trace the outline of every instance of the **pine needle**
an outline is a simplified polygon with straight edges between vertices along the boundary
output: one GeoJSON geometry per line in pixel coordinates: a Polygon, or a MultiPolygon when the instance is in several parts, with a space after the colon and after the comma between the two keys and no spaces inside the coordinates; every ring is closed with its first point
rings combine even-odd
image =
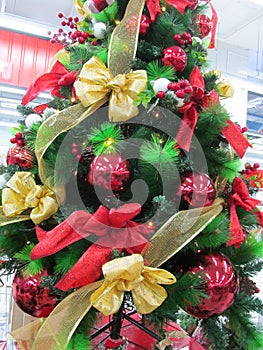
{"type": "Polygon", "coordinates": [[[97,127],[92,128],[91,133],[87,136],[93,147],[96,155],[100,155],[104,153],[106,154],[111,153],[116,153],[119,148],[120,150],[120,141],[124,139],[124,136],[123,136],[119,127],[108,122],[106,122],[101,125],[99,130],[97,127]]]}
{"type": "Polygon", "coordinates": [[[175,80],[175,71],[173,67],[167,66],[162,65],[158,60],[157,60],[150,62],[147,66],[146,71],[147,69],[148,79],[150,81],[154,81],[160,78],[166,78],[169,80],[175,80]]]}

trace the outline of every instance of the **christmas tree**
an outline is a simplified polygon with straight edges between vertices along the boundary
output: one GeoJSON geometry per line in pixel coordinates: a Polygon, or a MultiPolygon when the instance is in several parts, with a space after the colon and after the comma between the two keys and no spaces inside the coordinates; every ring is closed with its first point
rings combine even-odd
{"type": "Polygon", "coordinates": [[[262,313],[262,302],[256,295],[259,290],[252,278],[262,269],[263,247],[261,232],[263,217],[256,194],[263,185],[260,164],[245,164],[242,160],[248,147],[252,147],[246,135],[246,128],[233,122],[221,99],[233,96],[233,89],[217,70],[210,70],[207,51],[214,48],[218,14],[209,0],[74,0],[79,17],[74,18],[58,13],[62,26],[50,41],[64,45],[53,59],[50,70],[31,83],[18,108],[22,122],[15,128],[7,158],[7,165],[1,168],[1,198],[0,245],[2,274],[13,275],[13,299],[22,311],[34,317],[34,321],[12,333],[21,349],[85,350],[90,348],[103,349],[176,349],[254,350],[263,348],[263,334],[253,321],[254,313],[262,313]],[[32,107],[31,103],[41,91],[50,91],[50,102],[32,107]]]}

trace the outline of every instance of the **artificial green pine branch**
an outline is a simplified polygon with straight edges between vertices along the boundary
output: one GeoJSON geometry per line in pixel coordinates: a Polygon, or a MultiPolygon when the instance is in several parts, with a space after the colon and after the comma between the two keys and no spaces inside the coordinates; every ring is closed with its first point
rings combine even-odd
{"type": "Polygon", "coordinates": [[[151,27],[146,36],[147,41],[154,45],[162,48],[174,45],[175,43],[174,38],[173,38],[176,33],[180,34],[185,31],[187,31],[190,26],[191,16],[191,12],[186,10],[184,15],[181,15],[175,8],[170,8],[170,11],[166,11],[160,16],[156,20],[151,27]]]}
{"type": "Polygon", "coordinates": [[[104,154],[115,153],[121,149],[121,142],[124,138],[120,128],[117,126],[108,122],[104,122],[99,128],[96,127],[92,128],[90,132],[87,137],[90,143],[94,149],[94,153],[99,156],[99,155],[104,154]]]}
{"type": "Polygon", "coordinates": [[[159,60],[154,60],[148,64],[147,68],[146,68],[149,82],[150,81],[154,81],[160,78],[165,78],[169,80],[174,80],[175,78],[175,71],[173,67],[167,66],[162,65],[159,60]]]}
{"type": "Polygon", "coordinates": [[[220,247],[228,242],[229,236],[229,218],[227,212],[223,212],[215,218],[197,237],[184,247],[184,251],[191,251],[196,252],[201,249],[202,250],[213,250],[220,247]]]}
{"type": "Polygon", "coordinates": [[[240,300],[236,300],[236,301],[224,314],[228,319],[228,326],[231,330],[231,332],[237,340],[241,350],[260,350],[263,346],[263,335],[262,330],[258,329],[256,325],[252,322],[251,314],[247,311],[247,307],[244,307],[244,303],[240,303],[240,300]]]}
{"type": "Polygon", "coordinates": [[[210,317],[206,319],[203,319],[200,326],[204,335],[204,336],[208,338],[210,343],[209,349],[212,350],[230,350],[228,347],[229,343],[228,338],[228,330],[225,325],[226,321],[223,317],[219,317],[215,315],[210,317]]]}
{"type": "Polygon", "coordinates": [[[245,238],[245,239],[238,249],[232,246],[225,248],[224,249],[224,250],[226,254],[234,265],[243,265],[249,263],[255,259],[262,259],[263,257],[263,245],[261,239],[259,242],[254,236],[250,235],[246,237],[245,238]]]}
{"type": "Polygon", "coordinates": [[[23,248],[21,251],[17,252],[14,256],[14,258],[18,260],[18,263],[22,265],[22,269],[20,271],[24,277],[28,277],[31,275],[35,275],[42,271],[43,271],[43,263],[42,259],[39,259],[31,260],[30,256],[31,252],[35,245],[36,244],[31,243],[23,248]]]}

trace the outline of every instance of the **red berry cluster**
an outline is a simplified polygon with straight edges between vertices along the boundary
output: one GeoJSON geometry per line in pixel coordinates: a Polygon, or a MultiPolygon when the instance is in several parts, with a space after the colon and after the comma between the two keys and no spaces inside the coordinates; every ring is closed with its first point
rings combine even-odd
{"type": "Polygon", "coordinates": [[[188,95],[191,95],[193,91],[193,89],[188,80],[186,79],[182,79],[181,81],[168,84],[168,89],[175,92],[176,96],[179,98],[184,98],[188,95]]]}
{"type": "Polygon", "coordinates": [[[176,34],[174,35],[174,39],[178,46],[182,47],[186,47],[188,45],[192,45],[192,38],[191,34],[187,32],[183,32],[182,34],[176,34]]]}
{"type": "Polygon", "coordinates": [[[16,144],[21,147],[23,147],[25,144],[24,140],[23,135],[21,132],[17,132],[15,135],[15,137],[11,138],[10,141],[11,143],[16,144]]]}
{"type": "Polygon", "coordinates": [[[248,175],[249,175],[253,172],[260,168],[260,164],[258,163],[254,163],[253,166],[249,163],[246,163],[245,166],[245,170],[241,170],[243,171],[240,173],[244,174],[244,173],[248,175]]]}
{"type": "Polygon", "coordinates": [[[240,128],[242,127],[238,124],[236,124],[236,125],[241,132],[244,133],[249,129],[246,127],[244,127],[240,128]]]}
{"type": "MultiPolygon", "coordinates": [[[[85,42],[88,37],[92,37],[92,35],[84,31],[79,31],[77,27],[77,23],[79,22],[79,18],[77,17],[68,17],[68,18],[63,15],[63,13],[58,13],[58,18],[63,19],[61,22],[61,26],[64,27],[69,27],[70,31],[64,31],[64,29],[59,27],[58,32],[59,33],[53,34],[51,41],[50,39],[51,44],[52,43],[60,43],[66,45],[69,41],[70,45],[76,42],[82,44],[85,42]]],[[[48,31],[48,35],[52,35],[52,33],[48,31]]]]}

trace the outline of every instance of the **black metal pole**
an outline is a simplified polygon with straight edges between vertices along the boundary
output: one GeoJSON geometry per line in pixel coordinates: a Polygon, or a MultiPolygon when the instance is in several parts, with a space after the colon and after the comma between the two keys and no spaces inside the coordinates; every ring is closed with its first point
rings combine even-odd
{"type": "Polygon", "coordinates": [[[118,312],[113,315],[113,322],[112,324],[110,337],[115,340],[119,339],[120,337],[120,333],[122,322],[122,317],[123,305],[119,310],[118,312]]]}

